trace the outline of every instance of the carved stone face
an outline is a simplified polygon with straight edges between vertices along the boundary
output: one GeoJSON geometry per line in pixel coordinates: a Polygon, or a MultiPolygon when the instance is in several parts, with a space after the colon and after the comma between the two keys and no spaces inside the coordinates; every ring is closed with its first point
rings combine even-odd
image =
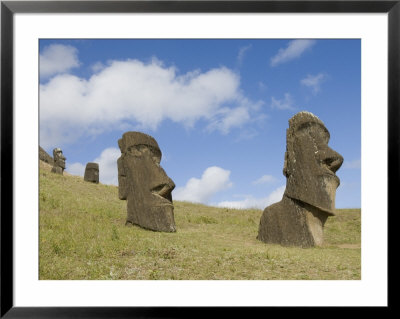
{"type": "Polygon", "coordinates": [[[145,228],[159,231],[174,232],[175,228],[172,199],[171,193],[175,186],[174,182],[170,179],[160,165],[161,157],[161,152],[156,141],[151,137],[145,134],[138,132],[126,132],[119,141],[119,145],[122,153],[118,161],[119,193],[119,199],[127,199],[127,223],[135,224],[145,228]]]}
{"type": "Polygon", "coordinates": [[[98,163],[93,163],[89,162],[86,166],[84,176],[84,180],[89,182],[98,183],[99,183],[99,167],[98,163]]]}
{"type": "Polygon", "coordinates": [[[53,154],[54,162],[55,166],[62,167],[60,168],[65,169],[65,161],[66,159],[63,154],[61,149],[60,148],[56,148],[53,150],[53,154]]]}
{"type": "Polygon", "coordinates": [[[51,171],[54,173],[63,175],[63,172],[65,168],[65,162],[66,158],[63,156],[62,151],[60,148],[56,148],[54,149],[53,150],[53,166],[51,171]]]}
{"type": "Polygon", "coordinates": [[[323,123],[317,117],[310,113],[306,112],[300,112],[290,119],[287,134],[287,150],[285,156],[284,174],[287,178],[287,182],[285,195],[316,207],[330,215],[334,215],[335,209],[335,198],[336,190],[340,183],[339,179],[335,173],[339,169],[343,162],[343,157],[328,146],[330,135],[323,123]]]}

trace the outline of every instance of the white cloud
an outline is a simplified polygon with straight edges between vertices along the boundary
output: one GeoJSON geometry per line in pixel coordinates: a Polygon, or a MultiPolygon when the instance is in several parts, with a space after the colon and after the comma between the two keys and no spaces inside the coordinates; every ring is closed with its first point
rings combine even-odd
{"type": "Polygon", "coordinates": [[[50,147],[67,142],[72,142],[82,136],[102,134],[105,130],[120,129],[128,125],[142,129],[156,129],[163,120],[168,119],[189,127],[193,126],[197,120],[203,119],[211,123],[210,128],[219,130],[224,133],[235,127],[240,126],[250,120],[250,113],[258,110],[260,102],[253,103],[243,96],[240,90],[240,77],[228,68],[222,67],[210,70],[202,73],[197,70],[179,76],[175,67],[166,67],[159,61],[154,59],[146,64],[138,60],[112,61],[106,66],[88,79],[84,79],[68,74],[62,74],[54,77],[47,83],[40,86],[40,135],[42,147],[50,147]]]}
{"type": "Polygon", "coordinates": [[[250,44],[246,46],[240,48],[239,51],[237,58],[238,64],[241,65],[245,56],[246,52],[251,49],[252,45],[250,44]]]}
{"type": "Polygon", "coordinates": [[[258,179],[254,181],[253,180],[253,184],[261,184],[270,183],[276,181],[276,178],[271,175],[264,175],[258,179]]]}
{"type": "Polygon", "coordinates": [[[207,128],[211,131],[216,130],[220,130],[224,134],[228,134],[232,127],[239,127],[246,123],[250,120],[250,116],[248,108],[244,107],[238,107],[234,109],[224,108],[218,111],[216,115],[207,128]]]}
{"type": "MultiPolygon", "coordinates": [[[[99,164],[99,181],[104,184],[118,185],[118,177],[117,160],[121,154],[119,148],[107,148],[101,152],[100,156],[91,161],[99,164]]],[[[84,177],[85,168],[87,163],[83,164],[78,162],[67,165],[66,171],[71,174],[80,176],[84,177]]]]}
{"type": "Polygon", "coordinates": [[[80,63],[79,62],[77,54],[78,52],[76,48],[71,46],[58,44],[53,44],[44,48],[42,53],[40,55],[40,77],[48,77],[58,73],[68,72],[71,68],[78,67],[80,63]]]}
{"type": "Polygon", "coordinates": [[[94,63],[91,67],[91,70],[95,73],[100,71],[105,68],[105,65],[104,64],[100,62],[98,62],[94,63]]]}
{"type": "Polygon", "coordinates": [[[176,188],[173,192],[173,200],[194,202],[201,203],[207,203],[210,198],[217,193],[228,188],[232,186],[232,182],[230,180],[230,171],[219,167],[213,166],[206,169],[203,173],[200,179],[196,178],[190,178],[184,187],[180,187],[176,188]]]}
{"type": "Polygon", "coordinates": [[[275,56],[271,58],[270,63],[271,66],[276,66],[278,65],[289,61],[300,57],[306,50],[310,48],[314,45],[316,41],[314,40],[293,40],[288,43],[288,44],[286,48],[281,48],[275,56]]]}
{"type": "Polygon", "coordinates": [[[267,197],[261,198],[255,198],[252,196],[246,196],[245,200],[237,201],[224,201],[217,204],[218,207],[222,207],[240,209],[248,209],[252,208],[263,209],[272,204],[280,201],[281,200],[285,190],[285,184],[271,192],[267,197]]]}
{"type": "Polygon", "coordinates": [[[294,110],[294,103],[293,99],[289,93],[285,93],[284,96],[284,98],[280,100],[279,99],[275,99],[275,97],[271,97],[271,107],[274,108],[281,110],[294,110]]]}
{"type": "Polygon", "coordinates": [[[314,94],[318,93],[320,90],[320,86],[323,81],[326,80],[327,76],[325,74],[321,73],[320,73],[316,75],[311,75],[309,74],[303,79],[299,82],[303,85],[311,88],[312,89],[314,94]]]}
{"type": "Polygon", "coordinates": [[[99,164],[99,181],[104,184],[118,185],[118,175],[117,160],[121,154],[120,150],[117,148],[108,148],[103,150],[99,157],[98,157],[92,161],[99,164]]]}
{"type": "Polygon", "coordinates": [[[343,164],[343,168],[348,169],[360,169],[361,167],[361,159],[357,159],[352,161],[347,161],[345,160],[343,164]]]}

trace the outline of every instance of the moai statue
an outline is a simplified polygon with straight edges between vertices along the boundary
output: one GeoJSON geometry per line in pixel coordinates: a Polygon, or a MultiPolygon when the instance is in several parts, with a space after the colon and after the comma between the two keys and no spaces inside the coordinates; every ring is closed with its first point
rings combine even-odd
{"type": "Polygon", "coordinates": [[[335,173],[343,163],[343,157],[328,146],[330,135],[327,129],[321,120],[311,113],[302,111],[296,114],[289,120],[289,127],[287,131],[287,141],[283,172],[287,179],[285,192],[281,201],[265,208],[260,221],[257,239],[267,243],[275,243],[287,246],[313,247],[323,245],[323,227],[328,217],[335,215],[335,198],[336,190],[341,182],[335,173]]]}
{"type": "Polygon", "coordinates": [[[175,186],[174,182],[170,179],[160,165],[161,157],[161,151],[155,139],[150,136],[140,132],[126,132],[118,142],[121,151],[121,155],[117,162],[118,166],[119,198],[122,200],[127,200],[127,217],[126,224],[134,224],[144,228],[156,231],[172,232],[176,232],[173,209],[172,197],[171,193],[175,186]]]}
{"type": "Polygon", "coordinates": [[[63,172],[65,168],[65,163],[66,159],[63,154],[61,149],[59,148],[54,148],[53,151],[53,159],[54,161],[53,166],[51,171],[54,173],[60,174],[63,175],[63,172]]]}
{"type": "Polygon", "coordinates": [[[39,145],[39,159],[44,162],[49,164],[52,165],[54,164],[53,158],[41,147],[39,145]]]}
{"type": "Polygon", "coordinates": [[[98,184],[99,182],[99,164],[97,163],[90,162],[86,164],[86,166],[84,176],[84,180],[90,182],[92,182],[98,184]]]}

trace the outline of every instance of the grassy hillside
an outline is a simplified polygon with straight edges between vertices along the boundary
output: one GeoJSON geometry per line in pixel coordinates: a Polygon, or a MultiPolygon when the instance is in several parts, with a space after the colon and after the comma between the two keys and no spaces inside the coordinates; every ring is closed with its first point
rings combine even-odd
{"type": "Polygon", "coordinates": [[[66,174],[62,176],[51,173],[48,165],[41,163],[39,196],[40,200],[40,241],[39,278],[56,280],[65,279],[111,279],[134,280],[169,279],[202,280],[225,279],[230,280],[293,279],[361,279],[361,256],[360,239],[361,225],[359,209],[340,210],[337,216],[328,218],[325,228],[325,244],[321,247],[305,249],[264,244],[256,239],[261,210],[240,210],[210,207],[203,205],[174,201],[177,233],[162,233],[145,230],[135,226],[124,226],[126,215],[126,201],[119,200],[117,187],[108,185],[87,183],[80,177],[66,174]]]}

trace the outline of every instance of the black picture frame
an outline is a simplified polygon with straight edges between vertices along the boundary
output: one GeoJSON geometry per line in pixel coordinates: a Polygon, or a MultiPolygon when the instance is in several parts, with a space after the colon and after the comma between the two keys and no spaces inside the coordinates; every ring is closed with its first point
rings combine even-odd
{"type": "MultiPolygon", "coordinates": [[[[166,318],[191,317],[207,311],[217,316],[226,315],[225,307],[212,308],[170,307],[40,307],[15,307],[13,301],[13,143],[13,17],[15,13],[109,13],[128,12],[195,13],[204,12],[208,13],[237,12],[253,13],[257,12],[282,13],[388,13],[388,19],[388,173],[388,220],[399,211],[398,191],[399,181],[399,149],[400,139],[399,135],[400,69],[400,1],[372,1],[368,0],[350,1],[264,1],[259,1],[1,1],[1,176],[1,277],[0,281],[1,291],[0,318],[11,318],[151,318],[166,318]]],[[[309,310],[305,308],[290,307],[297,316],[309,310]]],[[[248,309],[243,308],[234,310],[237,315],[248,313],[248,309]]],[[[388,221],[388,234],[392,234],[390,225],[388,221]]],[[[388,301],[388,309],[391,303],[389,296],[388,301]]]]}

